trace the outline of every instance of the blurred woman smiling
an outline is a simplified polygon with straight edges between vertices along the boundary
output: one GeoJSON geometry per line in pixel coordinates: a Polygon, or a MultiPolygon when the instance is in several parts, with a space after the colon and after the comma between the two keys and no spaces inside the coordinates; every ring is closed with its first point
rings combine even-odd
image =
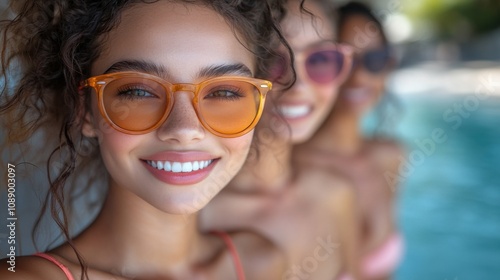
{"type": "Polygon", "coordinates": [[[296,163],[325,167],[350,179],[353,183],[359,207],[361,236],[360,242],[362,255],[361,262],[364,276],[368,279],[386,279],[396,268],[402,256],[403,243],[394,220],[394,203],[396,196],[397,181],[387,177],[387,174],[397,174],[404,151],[401,145],[392,139],[377,136],[372,138],[365,137],[361,131],[361,121],[365,114],[376,106],[383,98],[386,77],[394,65],[391,50],[380,23],[368,8],[362,4],[354,2],[347,4],[339,9],[339,41],[353,46],[355,51],[353,69],[346,82],[342,85],[337,101],[326,121],[310,141],[296,148],[294,158],[296,163]]]}

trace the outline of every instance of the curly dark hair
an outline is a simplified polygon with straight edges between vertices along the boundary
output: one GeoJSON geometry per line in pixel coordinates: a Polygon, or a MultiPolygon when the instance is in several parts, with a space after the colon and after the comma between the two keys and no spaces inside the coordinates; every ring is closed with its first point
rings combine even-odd
{"type": "MultiPolygon", "coordinates": [[[[40,131],[44,131],[45,142],[41,149],[53,149],[46,164],[49,181],[49,191],[33,232],[33,237],[43,214],[49,209],[63,236],[76,253],[82,269],[82,279],[88,278],[86,264],[72,242],[72,237],[69,231],[69,219],[71,211],[71,194],[77,192],[70,180],[76,181],[72,175],[83,168],[97,165],[99,161],[97,145],[80,134],[82,115],[88,102],[79,94],[78,89],[81,81],[89,78],[91,65],[101,52],[101,43],[107,33],[118,25],[122,11],[131,4],[157,2],[149,0],[27,0],[25,1],[11,1],[10,8],[16,15],[13,19],[0,21],[2,42],[1,55],[1,67],[3,82],[0,98],[0,114],[4,117],[7,140],[2,144],[3,148],[25,141],[40,131]],[[70,190],[70,200],[65,199],[68,195],[70,190]]],[[[278,24],[284,13],[284,0],[170,0],[177,2],[207,6],[223,16],[238,34],[242,35],[246,47],[255,54],[257,69],[256,76],[265,77],[268,59],[275,55],[276,44],[283,44],[290,50],[282,35],[278,24]]],[[[90,185],[92,180],[88,179],[85,184],[90,185]]],[[[294,56],[290,52],[290,59],[294,56]]]]}

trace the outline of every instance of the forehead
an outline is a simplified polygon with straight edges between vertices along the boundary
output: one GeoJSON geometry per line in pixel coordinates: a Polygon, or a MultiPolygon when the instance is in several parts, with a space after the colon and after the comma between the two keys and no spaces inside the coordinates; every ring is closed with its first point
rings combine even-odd
{"type": "Polygon", "coordinates": [[[289,1],[287,5],[287,14],[282,23],[282,27],[286,38],[295,51],[299,51],[304,49],[321,41],[330,40],[335,40],[336,36],[333,26],[333,20],[327,17],[333,17],[333,15],[326,15],[319,5],[313,2],[307,2],[305,6],[304,6],[307,11],[300,11],[299,1],[289,1]]]}
{"type": "Polygon", "coordinates": [[[133,60],[152,62],[166,68],[177,82],[191,82],[196,76],[196,71],[200,68],[208,65],[242,63],[252,69],[254,68],[254,57],[242,44],[243,40],[239,38],[223,17],[210,8],[200,5],[173,3],[169,1],[160,1],[150,4],[134,4],[123,11],[118,25],[108,33],[103,42],[101,55],[95,60],[91,70],[93,75],[103,74],[112,64],[122,61],[133,60]]]}
{"type": "Polygon", "coordinates": [[[383,46],[383,41],[381,33],[382,32],[379,28],[376,23],[365,16],[361,15],[352,15],[347,17],[345,21],[341,27],[339,33],[339,40],[354,46],[356,50],[361,51],[365,50],[378,48],[383,46]]]}

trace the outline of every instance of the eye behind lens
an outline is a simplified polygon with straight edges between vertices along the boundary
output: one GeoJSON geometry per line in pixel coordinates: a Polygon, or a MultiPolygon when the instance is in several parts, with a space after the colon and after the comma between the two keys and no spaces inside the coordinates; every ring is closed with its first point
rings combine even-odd
{"type": "Polygon", "coordinates": [[[336,50],[327,50],[315,52],[309,55],[306,61],[306,70],[308,74],[310,79],[315,82],[321,84],[326,84],[335,81],[339,75],[344,65],[344,55],[336,50]]]}
{"type": "Polygon", "coordinates": [[[200,117],[206,125],[218,133],[226,135],[238,134],[248,129],[257,117],[261,99],[259,91],[253,84],[241,81],[232,81],[234,82],[223,84],[217,84],[206,91],[205,97],[201,98],[199,105],[198,103],[200,117]],[[213,97],[214,92],[228,91],[230,88],[232,93],[236,95],[213,97]]]}
{"type": "Polygon", "coordinates": [[[363,63],[365,68],[369,71],[376,74],[381,72],[385,70],[389,63],[390,59],[390,55],[387,49],[380,49],[378,50],[374,50],[366,52],[363,57],[363,63]]]}
{"type": "Polygon", "coordinates": [[[126,77],[111,82],[104,87],[103,98],[103,106],[109,120],[116,126],[127,132],[135,134],[137,132],[148,130],[159,122],[169,106],[169,97],[164,87],[157,82],[149,79],[130,77],[126,77]]]}

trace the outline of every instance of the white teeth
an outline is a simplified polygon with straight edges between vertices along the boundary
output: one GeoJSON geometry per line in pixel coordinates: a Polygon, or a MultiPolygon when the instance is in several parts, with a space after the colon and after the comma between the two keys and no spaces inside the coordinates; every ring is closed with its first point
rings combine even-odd
{"type": "Polygon", "coordinates": [[[164,169],[166,171],[172,171],[172,167],[170,162],[169,161],[165,161],[164,166],[163,170],[164,169]]]}
{"type": "Polygon", "coordinates": [[[200,161],[184,162],[176,162],[162,161],[158,161],[146,160],[147,164],[157,169],[175,173],[184,172],[190,172],[195,171],[206,168],[213,160],[200,161]]]}
{"type": "Polygon", "coordinates": [[[304,116],[308,114],[311,108],[307,105],[300,105],[298,106],[281,106],[280,105],[279,110],[285,118],[296,118],[304,116]]]}
{"type": "Polygon", "coordinates": [[[182,163],[182,172],[191,172],[192,170],[192,163],[190,162],[184,162],[186,163],[182,163]]]}
{"type": "Polygon", "coordinates": [[[182,171],[182,164],[179,162],[173,162],[172,167],[172,172],[177,173],[182,171]]]}

